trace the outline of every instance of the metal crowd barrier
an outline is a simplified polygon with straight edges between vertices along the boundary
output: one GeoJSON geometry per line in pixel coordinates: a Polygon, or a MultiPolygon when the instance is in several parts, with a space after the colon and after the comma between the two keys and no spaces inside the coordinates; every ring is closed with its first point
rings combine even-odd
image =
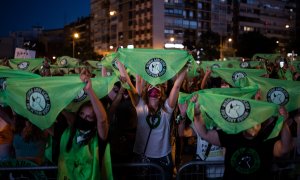
{"type": "MultiPolygon", "coordinates": [[[[165,180],[163,173],[163,169],[159,166],[155,164],[151,163],[119,163],[117,164],[112,164],[114,180],[156,180],[165,180]]],[[[56,179],[57,173],[57,166],[37,166],[35,167],[0,167],[0,179],[15,179],[30,180],[34,179],[41,180],[52,180],[56,179]]],[[[206,179],[209,172],[205,171],[205,167],[214,166],[216,167],[225,165],[223,161],[191,161],[184,164],[179,168],[176,176],[176,180],[202,180],[206,179]]],[[[270,176],[270,180],[300,180],[300,160],[282,160],[280,161],[274,161],[273,166],[273,172],[270,176]]]]}
{"type": "MultiPolygon", "coordinates": [[[[209,175],[214,176],[220,176],[220,174],[211,174],[211,172],[205,170],[208,166],[213,166],[217,167],[224,166],[224,162],[222,161],[191,161],[184,164],[179,168],[176,176],[176,180],[206,180],[209,175]]],[[[300,160],[279,160],[273,162],[272,170],[272,174],[270,174],[270,180],[300,180],[300,160]]]]}
{"type": "MultiPolygon", "coordinates": [[[[114,180],[133,180],[131,179],[137,180],[141,179],[142,180],[165,180],[164,173],[163,169],[159,165],[151,163],[121,163],[117,164],[112,164],[114,180]]],[[[0,179],[12,179],[33,180],[31,179],[40,180],[52,180],[56,179],[57,175],[57,166],[35,166],[33,167],[0,167],[0,179]]]]}
{"type": "Polygon", "coordinates": [[[164,173],[164,171],[162,167],[156,164],[152,163],[119,163],[117,164],[113,164],[112,169],[113,167],[113,170],[114,180],[161,180],[165,180],[164,173]]]}

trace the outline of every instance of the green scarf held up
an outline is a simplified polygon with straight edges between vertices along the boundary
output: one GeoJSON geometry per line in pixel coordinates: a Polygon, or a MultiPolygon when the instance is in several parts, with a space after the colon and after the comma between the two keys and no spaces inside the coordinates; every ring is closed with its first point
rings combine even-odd
{"type": "Polygon", "coordinates": [[[240,69],[234,68],[215,68],[211,70],[213,71],[213,72],[223,79],[232,86],[235,87],[237,87],[236,81],[240,78],[242,78],[248,76],[261,76],[267,73],[266,70],[262,69],[244,69],[238,68],[240,69]]]}
{"type": "Polygon", "coordinates": [[[10,69],[0,69],[0,104],[4,106],[6,106],[7,97],[5,89],[6,89],[6,79],[9,78],[18,78],[22,79],[31,78],[37,78],[41,77],[40,75],[36,74],[26,71],[10,69]]]}
{"type": "Polygon", "coordinates": [[[72,68],[79,66],[79,59],[74,58],[67,56],[60,56],[62,57],[58,57],[57,60],[57,64],[59,67],[72,68]]]}
{"type": "Polygon", "coordinates": [[[124,49],[119,49],[117,53],[118,53],[117,58],[121,62],[132,72],[139,75],[146,81],[150,84],[154,86],[158,84],[161,84],[174,77],[184,66],[189,60],[193,58],[187,51],[181,50],[176,50],[154,49],[128,49],[122,48],[124,49]]]}
{"type": "MultiPolygon", "coordinates": [[[[107,95],[112,89],[114,85],[114,83],[118,81],[118,77],[114,75],[113,76],[101,77],[92,78],[93,90],[94,88],[95,93],[99,99],[100,99],[107,95]]],[[[77,112],[78,108],[85,102],[90,100],[90,99],[84,91],[83,88],[72,101],[66,108],[66,110],[73,112],[77,112]]]]}
{"type": "MultiPolygon", "coordinates": [[[[237,61],[201,61],[200,68],[202,68],[204,72],[205,72],[208,67],[211,70],[219,68],[239,68],[239,62],[237,61]]],[[[219,77],[216,73],[212,72],[210,76],[214,78],[219,77]]]]}
{"type": "Polygon", "coordinates": [[[276,79],[267,78],[252,76],[248,76],[240,79],[236,82],[242,87],[256,85],[258,86],[261,92],[261,97],[263,101],[265,101],[273,103],[279,105],[285,106],[289,112],[298,109],[300,106],[300,82],[296,81],[292,81],[276,79]]]}
{"type": "Polygon", "coordinates": [[[8,78],[6,82],[7,86],[5,92],[7,96],[6,103],[17,113],[25,117],[34,124],[43,130],[50,127],[55,121],[57,116],[76,96],[83,88],[85,85],[78,76],[59,76],[57,77],[46,77],[30,79],[12,78],[8,78]]]}
{"type": "Polygon", "coordinates": [[[43,64],[44,58],[36,58],[34,59],[11,59],[9,60],[9,64],[13,69],[18,70],[28,71],[33,72],[40,69],[43,64]]]}
{"type": "MultiPolygon", "coordinates": [[[[210,124],[213,122],[207,122],[208,121],[212,121],[225,132],[229,134],[236,134],[243,131],[253,127],[254,126],[262,123],[270,117],[278,115],[278,105],[271,103],[249,99],[236,97],[232,96],[198,92],[198,100],[202,114],[207,113],[205,114],[211,118],[205,118],[206,124],[210,124]]],[[[277,121],[276,126],[273,131],[269,137],[272,138],[278,135],[282,126],[283,122],[283,118],[281,117],[277,121]]],[[[190,102],[188,98],[188,105],[187,114],[190,119],[194,119],[194,103],[190,102]]]]}

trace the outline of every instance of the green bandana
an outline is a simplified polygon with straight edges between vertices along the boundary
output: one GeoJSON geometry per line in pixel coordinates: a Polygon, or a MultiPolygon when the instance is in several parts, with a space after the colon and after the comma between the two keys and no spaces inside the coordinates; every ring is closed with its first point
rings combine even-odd
{"type": "Polygon", "coordinates": [[[30,71],[32,72],[36,70],[39,70],[43,64],[44,58],[38,58],[34,59],[11,59],[9,60],[9,64],[13,69],[17,70],[30,71]]]}
{"type": "Polygon", "coordinates": [[[261,76],[267,73],[266,70],[262,69],[245,69],[227,68],[216,68],[212,70],[213,72],[223,79],[228,83],[234,87],[237,87],[235,82],[239,80],[238,79],[248,76],[261,76]]]}
{"type": "Polygon", "coordinates": [[[7,85],[5,92],[7,96],[6,102],[14,111],[30,120],[34,124],[40,128],[43,129],[49,128],[56,119],[57,115],[70,103],[83,88],[85,84],[81,81],[79,77],[73,76],[69,76],[63,77],[60,76],[56,77],[46,77],[30,79],[12,78],[8,78],[6,83],[7,85]]]}
{"type": "Polygon", "coordinates": [[[165,82],[175,76],[192,57],[187,51],[181,50],[173,50],[151,49],[119,49],[117,57],[127,68],[135,74],[139,75],[146,81],[150,84],[154,86],[165,82]]]}
{"type": "Polygon", "coordinates": [[[300,82],[296,81],[291,81],[276,79],[265,78],[252,76],[247,76],[246,78],[242,78],[237,82],[239,85],[243,87],[251,85],[257,85],[261,91],[261,96],[262,100],[280,105],[282,105],[286,107],[288,111],[292,111],[299,108],[300,106],[300,92],[299,90],[300,86],[300,82]]]}
{"type": "Polygon", "coordinates": [[[60,67],[73,68],[78,66],[79,65],[79,61],[78,59],[67,56],[60,56],[62,57],[58,57],[57,60],[57,65],[60,67]]]}
{"type": "MultiPolygon", "coordinates": [[[[204,119],[206,120],[215,121],[213,122],[224,131],[229,134],[235,134],[253,127],[255,125],[262,123],[266,120],[272,116],[277,116],[278,112],[278,105],[266,102],[259,101],[250,99],[241,98],[230,96],[222,95],[207,93],[198,93],[198,102],[199,102],[202,114],[205,113],[211,118],[204,119]]],[[[187,114],[190,119],[193,119],[194,115],[194,103],[188,101],[188,107],[187,114]]],[[[283,119],[284,118],[280,118],[277,124],[278,126],[282,127],[283,119]]],[[[275,132],[277,133],[271,133],[274,137],[278,135],[280,131],[275,132]]],[[[207,122],[205,123],[211,124],[211,122],[207,122]]],[[[277,130],[281,128],[279,128],[273,128],[277,130]]]]}

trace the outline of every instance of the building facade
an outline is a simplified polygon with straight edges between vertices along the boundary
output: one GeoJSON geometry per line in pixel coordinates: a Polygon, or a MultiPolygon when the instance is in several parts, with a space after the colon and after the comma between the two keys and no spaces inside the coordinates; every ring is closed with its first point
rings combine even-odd
{"type": "Polygon", "coordinates": [[[189,0],[91,0],[91,34],[94,51],[98,53],[107,53],[114,50],[119,46],[123,46],[132,45],[139,48],[165,48],[165,44],[197,44],[202,33],[208,31],[212,31],[218,33],[221,37],[226,38],[232,37],[235,42],[240,34],[251,31],[257,31],[268,37],[278,39],[278,43],[282,46],[286,45],[294,34],[295,24],[295,2],[287,0],[189,0]]]}

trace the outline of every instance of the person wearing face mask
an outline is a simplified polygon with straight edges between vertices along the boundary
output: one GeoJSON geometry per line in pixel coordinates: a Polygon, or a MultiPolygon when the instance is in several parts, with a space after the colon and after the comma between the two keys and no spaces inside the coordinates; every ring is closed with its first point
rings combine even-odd
{"type": "Polygon", "coordinates": [[[86,83],[84,89],[91,100],[82,105],[77,112],[76,117],[71,117],[75,120],[73,124],[65,130],[61,138],[60,147],[60,153],[58,161],[58,179],[110,179],[113,177],[102,177],[107,175],[105,171],[101,171],[101,165],[105,169],[102,164],[102,158],[105,148],[108,132],[108,124],[106,111],[93,90],[90,78],[90,74],[87,70],[83,70],[80,76],[81,80],[86,83]]]}
{"type": "MultiPolygon", "coordinates": [[[[200,106],[197,100],[198,96],[196,94],[191,101],[195,103],[194,116],[194,122],[197,133],[205,140],[213,145],[221,146],[226,148],[225,157],[225,170],[223,178],[224,180],[241,179],[245,180],[262,179],[270,179],[272,174],[272,163],[274,157],[282,157],[288,154],[293,147],[292,136],[288,124],[288,113],[283,106],[280,107],[278,114],[284,117],[284,123],[278,136],[273,138],[267,139],[276,122],[276,116],[271,117],[260,124],[258,124],[248,129],[236,134],[228,134],[222,130],[211,130],[207,129],[204,120],[201,115],[200,106]]],[[[262,111],[262,109],[253,109],[255,111],[262,111]]]]}
{"type": "Polygon", "coordinates": [[[133,85],[125,69],[124,65],[120,62],[117,63],[120,71],[122,81],[126,82],[130,87],[129,94],[131,101],[137,112],[137,127],[133,151],[136,155],[136,162],[149,162],[154,163],[160,166],[164,169],[164,173],[165,179],[171,179],[173,170],[173,164],[171,156],[171,145],[170,140],[171,126],[170,124],[173,111],[176,105],[181,85],[187,73],[186,67],[179,72],[170,92],[168,98],[165,93],[166,91],[164,85],[159,85],[153,86],[149,84],[145,84],[138,75],[136,79],[136,86],[133,85]]]}

